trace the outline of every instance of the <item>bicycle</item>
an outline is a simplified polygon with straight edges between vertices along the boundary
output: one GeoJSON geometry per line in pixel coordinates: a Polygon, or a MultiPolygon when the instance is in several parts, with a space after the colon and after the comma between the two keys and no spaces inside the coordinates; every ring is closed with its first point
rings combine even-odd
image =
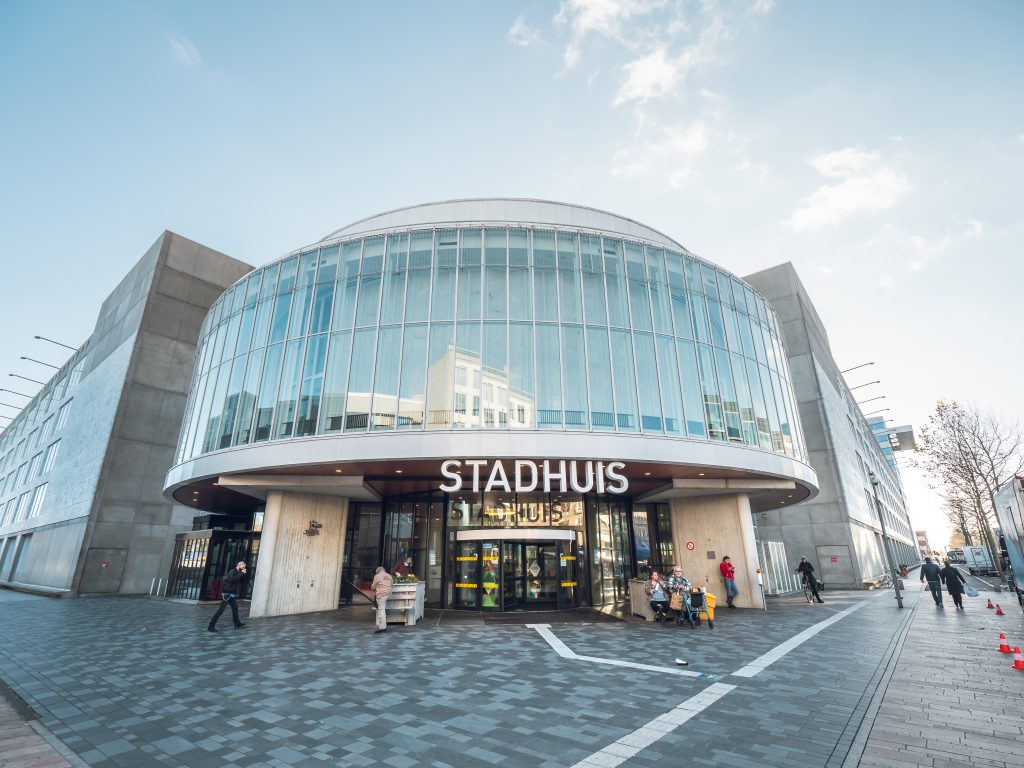
{"type": "Polygon", "coordinates": [[[804,596],[808,603],[813,603],[815,599],[810,583],[805,574],[802,578],[803,592],[804,596]]]}

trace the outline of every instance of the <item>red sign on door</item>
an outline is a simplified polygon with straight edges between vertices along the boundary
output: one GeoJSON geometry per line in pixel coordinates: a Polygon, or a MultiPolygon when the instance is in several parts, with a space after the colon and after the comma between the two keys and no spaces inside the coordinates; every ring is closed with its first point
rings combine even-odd
{"type": "Polygon", "coordinates": [[[830,559],[832,563],[837,563],[839,558],[834,556],[830,558],[830,559]]]}
{"type": "Polygon", "coordinates": [[[108,561],[105,561],[101,562],[101,567],[104,568],[109,568],[109,564],[110,565],[108,561]]]}

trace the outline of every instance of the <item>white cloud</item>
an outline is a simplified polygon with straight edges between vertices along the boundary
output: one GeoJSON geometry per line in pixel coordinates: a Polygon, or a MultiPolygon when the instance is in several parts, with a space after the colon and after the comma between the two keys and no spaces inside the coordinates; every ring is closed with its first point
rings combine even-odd
{"type": "Polygon", "coordinates": [[[646,176],[657,169],[667,171],[669,184],[676,189],[693,173],[695,163],[710,147],[711,123],[707,118],[701,118],[687,125],[682,124],[659,127],[661,135],[658,140],[642,142],[639,146],[618,150],[612,159],[612,175],[633,178],[646,176]]]}
{"type": "Polygon", "coordinates": [[[568,23],[572,29],[572,35],[563,55],[566,69],[572,69],[580,60],[582,43],[589,34],[596,33],[623,43],[625,25],[633,19],[665,6],[667,0],[563,0],[555,17],[557,23],[568,23]]]}
{"type": "Polygon", "coordinates": [[[202,64],[202,58],[195,46],[187,38],[181,37],[170,37],[169,41],[173,55],[180,62],[189,66],[197,66],[202,64]]]}
{"type": "Polygon", "coordinates": [[[972,219],[964,230],[954,235],[947,234],[939,238],[932,240],[918,235],[910,236],[910,242],[914,254],[911,258],[909,265],[911,270],[919,272],[928,260],[941,253],[966,241],[983,236],[984,228],[980,221],[972,219]]]}
{"type": "Polygon", "coordinates": [[[510,44],[521,47],[529,47],[540,42],[541,38],[539,32],[528,26],[525,21],[525,15],[521,14],[514,22],[507,32],[507,39],[510,44]]]}
{"type": "Polygon", "coordinates": [[[626,64],[623,69],[626,78],[613,101],[612,107],[634,100],[664,99],[674,95],[678,84],[697,68],[717,61],[719,44],[730,35],[721,16],[714,15],[701,32],[697,42],[677,56],[671,57],[664,45],[657,46],[654,52],[626,64]]]}
{"type": "Polygon", "coordinates": [[[810,164],[825,178],[838,179],[837,183],[822,185],[803,200],[784,225],[797,232],[812,230],[835,225],[850,215],[862,211],[877,211],[893,207],[910,191],[911,186],[907,178],[885,162],[879,153],[849,147],[837,151],[820,153],[811,159],[810,164]]]}

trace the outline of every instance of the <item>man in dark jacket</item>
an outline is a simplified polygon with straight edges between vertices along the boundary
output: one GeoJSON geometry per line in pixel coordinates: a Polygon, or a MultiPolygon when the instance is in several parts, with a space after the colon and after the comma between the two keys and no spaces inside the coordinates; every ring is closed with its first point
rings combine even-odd
{"type": "Polygon", "coordinates": [[[245,561],[240,561],[224,578],[222,584],[222,597],[221,604],[208,625],[208,632],[217,632],[215,625],[227,606],[231,608],[234,627],[237,629],[245,626],[240,620],[236,599],[247,577],[247,567],[245,561]]]}
{"type": "Polygon", "coordinates": [[[922,567],[920,577],[920,581],[924,582],[926,579],[928,587],[937,606],[942,607],[943,600],[941,588],[943,579],[940,567],[932,561],[931,557],[925,557],[925,563],[922,567]]]}
{"type": "Polygon", "coordinates": [[[817,581],[814,575],[814,568],[809,562],[806,557],[801,557],[801,560],[796,570],[796,572],[801,574],[802,580],[809,584],[813,594],[818,603],[824,602],[820,597],[817,586],[817,581]]]}

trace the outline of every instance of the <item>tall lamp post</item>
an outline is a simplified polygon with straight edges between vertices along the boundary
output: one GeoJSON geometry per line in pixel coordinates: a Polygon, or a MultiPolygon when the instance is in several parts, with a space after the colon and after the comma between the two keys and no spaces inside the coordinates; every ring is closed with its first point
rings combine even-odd
{"type": "Polygon", "coordinates": [[[878,494],[878,488],[880,481],[873,471],[869,471],[869,478],[872,485],[875,504],[881,527],[884,555],[886,562],[886,568],[892,578],[896,601],[899,609],[903,609],[903,603],[900,582],[901,575],[895,569],[892,564],[893,560],[891,555],[889,543],[886,530],[884,511],[881,505],[878,494]]]}

